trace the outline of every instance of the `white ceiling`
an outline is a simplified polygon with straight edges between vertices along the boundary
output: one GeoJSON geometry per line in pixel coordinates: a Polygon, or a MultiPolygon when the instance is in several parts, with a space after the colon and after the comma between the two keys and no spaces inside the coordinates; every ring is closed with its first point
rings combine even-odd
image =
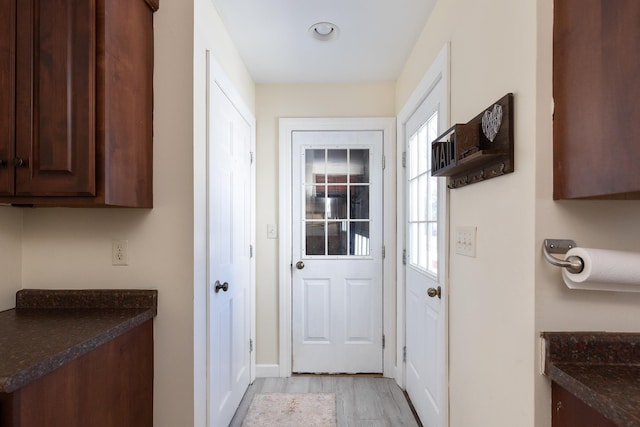
{"type": "Polygon", "coordinates": [[[253,79],[258,83],[299,83],[389,81],[396,80],[434,5],[437,0],[212,0],[231,36],[253,79]],[[341,31],[336,39],[328,42],[322,42],[312,38],[308,31],[314,23],[327,21],[337,25],[341,31]]]}

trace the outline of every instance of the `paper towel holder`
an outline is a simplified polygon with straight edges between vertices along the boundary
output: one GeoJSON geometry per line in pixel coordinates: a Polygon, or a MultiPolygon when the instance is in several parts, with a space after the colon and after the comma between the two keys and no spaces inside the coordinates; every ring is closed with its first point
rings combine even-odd
{"type": "Polygon", "coordinates": [[[551,254],[566,254],[571,249],[577,246],[576,241],[565,239],[545,239],[543,243],[543,255],[548,262],[555,266],[565,268],[571,273],[578,274],[584,269],[584,261],[579,256],[570,256],[565,261],[552,256],[551,254]]]}

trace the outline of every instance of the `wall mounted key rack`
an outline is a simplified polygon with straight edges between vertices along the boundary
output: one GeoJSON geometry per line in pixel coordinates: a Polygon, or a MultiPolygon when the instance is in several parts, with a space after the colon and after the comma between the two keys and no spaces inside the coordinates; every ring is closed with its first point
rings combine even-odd
{"type": "Polygon", "coordinates": [[[513,117],[513,93],[508,93],[466,124],[456,124],[446,131],[433,141],[431,145],[432,163],[432,176],[443,176],[450,177],[449,188],[454,189],[514,172],[514,140],[513,117]]]}

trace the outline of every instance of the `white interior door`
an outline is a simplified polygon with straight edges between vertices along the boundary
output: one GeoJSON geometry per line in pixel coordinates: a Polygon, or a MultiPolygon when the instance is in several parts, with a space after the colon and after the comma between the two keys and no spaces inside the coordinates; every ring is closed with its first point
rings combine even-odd
{"type": "Polygon", "coordinates": [[[431,143],[445,127],[440,105],[445,91],[441,80],[430,92],[426,99],[406,123],[406,156],[405,197],[406,201],[405,242],[407,249],[405,273],[406,287],[405,294],[406,332],[406,389],[423,424],[432,427],[443,426],[445,418],[446,366],[445,360],[446,344],[446,329],[445,236],[445,179],[431,177],[431,143]]]}
{"type": "Polygon", "coordinates": [[[250,251],[251,236],[250,171],[250,127],[216,83],[212,81],[209,86],[210,93],[208,101],[209,127],[208,153],[209,159],[208,186],[208,248],[209,252],[208,293],[209,304],[208,323],[209,345],[208,352],[209,426],[228,426],[250,382],[250,272],[251,268],[250,251]]]}
{"type": "Polygon", "coordinates": [[[292,238],[293,244],[292,289],[292,371],[320,373],[381,373],[383,369],[382,358],[382,254],[383,246],[382,173],[383,131],[294,131],[292,137],[292,238]]]}

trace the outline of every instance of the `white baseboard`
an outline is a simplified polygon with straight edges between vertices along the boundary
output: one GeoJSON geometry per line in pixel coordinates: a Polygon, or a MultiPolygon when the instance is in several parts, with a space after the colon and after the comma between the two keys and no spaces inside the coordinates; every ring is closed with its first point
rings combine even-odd
{"type": "Polygon", "coordinates": [[[265,377],[280,377],[280,368],[278,364],[256,364],[256,377],[264,378],[265,377]]]}

